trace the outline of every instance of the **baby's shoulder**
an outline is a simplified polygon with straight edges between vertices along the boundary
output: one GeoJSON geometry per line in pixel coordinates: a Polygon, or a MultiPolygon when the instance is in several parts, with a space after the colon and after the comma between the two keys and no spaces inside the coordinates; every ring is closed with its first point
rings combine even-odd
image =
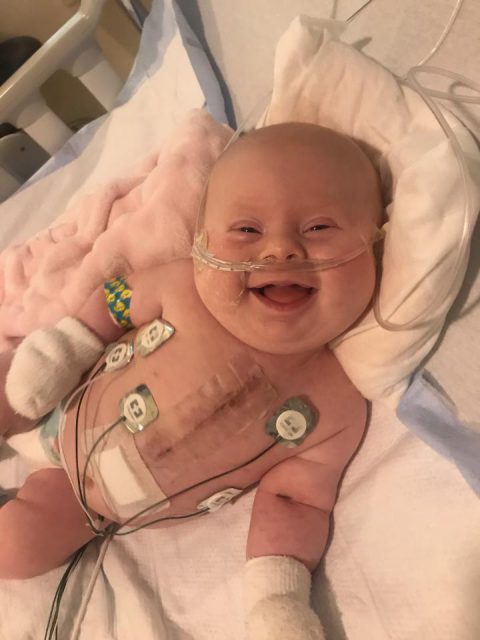
{"type": "Polygon", "coordinates": [[[345,429],[363,433],[367,419],[368,403],[348,377],[343,368],[332,352],[327,350],[322,358],[316,363],[317,371],[313,372],[314,389],[312,393],[316,396],[321,412],[334,431],[341,431],[345,429]]]}
{"type": "Polygon", "coordinates": [[[179,283],[183,280],[186,282],[193,282],[193,267],[191,259],[180,259],[154,265],[135,271],[128,277],[128,282],[136,289],[163,289],[167,287],[169,283],[179,283]]]}
{"type": "Polygon", "coordinates": [[[175,300],[188,299],[193,300],[194,285],[192,261],[184,259],[148,267],[134,272],[128,276],[128,285],[131,290],[131,317],[135,326],[139,326],[163,315],[175,306],[175,300]]]}

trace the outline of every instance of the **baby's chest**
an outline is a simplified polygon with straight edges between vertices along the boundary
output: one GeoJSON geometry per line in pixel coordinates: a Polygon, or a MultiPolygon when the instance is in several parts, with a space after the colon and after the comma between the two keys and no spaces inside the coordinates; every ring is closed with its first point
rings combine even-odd
{"type": "Polygon", "coordinates": [[[90,386],[79,411],[81,432],[92,430],[92,437],[80,438],[94,442],[111,422],[120,419],[120,423],[103,442],[106,448],[113,447],[126,452],[126,460],[139,459],[139,477],[149,476],[167,497],[180,494],[171,505],[172,514],[183,514],[206,498],[229,487],[242,490],[256,483],[269,470],[283,460],[327,439],[339,426],[336,422],[336,406],[327,380],[332,378],[332,372],[323,381],[317,369],[274,374],[259,364],[252,353],[219,333],[215,337],[215,349],[204,341],[188,339],[189,333],[181,328],[155,325],[151,334],[142,342],[142,332],[127,335],[107,358],[107,372],[90,386]],[[166,331],[163,342],[156,337],[160,331],[166,331]],[[184,494],[184,487],[192,488],[184,494]]]}
{"type": "Polygon", "coordinates": [[[328,437],[338,426],[337,414],[342,414],[344,381],[337,374],[331,358],[322,363],[300,368],[283,367],[281,359],[274,368],[259,364],[255,353],[214,325],[202,327],[200,322],[190,326],[177,320],[175,324],[163,319],[150,323],[137,332],[129,333],[107,354],[101,376],[92,378],[81,413],[84,428],[120,419],[137,440],[137,447],[148,449],[148,453],[163,463],[166,454],[187,441],[201,457],[220,449],[225,452],[229,447],[234,451],[252,450],[257,445],[275,438],[290,449],[307,441],[314,443],[328,437]]]}

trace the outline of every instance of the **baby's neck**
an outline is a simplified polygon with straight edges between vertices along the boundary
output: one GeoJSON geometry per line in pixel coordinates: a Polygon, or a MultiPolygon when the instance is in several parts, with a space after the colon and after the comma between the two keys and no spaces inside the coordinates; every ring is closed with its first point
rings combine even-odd
{"type": "Polygon", "coordinates": [[[264,370],[274,370],[276,369],[284,371],[288,370],[293,371],[303,368],[313,361],[326,356],[330,353],[327,346],[323,346],[314,351],[301,353],[287,354],[273,354],[255,350],[255,360],[264,370]]]}

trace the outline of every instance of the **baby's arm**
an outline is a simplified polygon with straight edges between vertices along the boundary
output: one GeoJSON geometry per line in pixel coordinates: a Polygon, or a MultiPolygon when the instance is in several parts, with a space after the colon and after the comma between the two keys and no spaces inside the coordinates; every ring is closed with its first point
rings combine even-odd
{"type": "Polygon", "coordinates": [[[246,587],[247,617],[251,637],[256,640],[283,638],[283,640],[324,639],[320,622],[309,606],[311,573],[315,569],[324,553],[328,537],[330,518],[336,499],[339,483],[348,462],[357,449],[362,436],[365,422],[365,404],[362,400],[363,417],[327,440],[277,465],[262,478],[255,498],[247,547],[246,587]]]}
{"type": "Polygon", "coordinates": [[[77,319],[100,338],[105,345],[117,341],[127,329],[139,326],[162,316],[161,282],[166,276],[167,265],[160,265],[135,272],[126,278],[120,278],[112,280],[98,287],[83,306],[76,314],[77,319]],[[110,304],[106,301],[111,298],[110,304]]]}
{"type": "Polygon", "coordinates": [[[345,429],[323,442],[293,457],[287,459],[274,467],[263,476],[258,488],[254,504],[247,548],[247,558],[270,555],[291,556],[300,561],[311,571],[316,568],[324,552],[328,536],[330,515],[335,503],[340,479],[347,464],[357,448],[363,431],[355,425],[345,429]]]}
{"type": "Polygon", "coordinates": [[[110,311],[103,285],[98,287],[74,317],[65,317],[53,327],[33,331],[18,347],[7,376],[5,392],[9,404],[15,412],[32,420],[40,418],[51,410],[78,385],[83,374],[92,367],[102,354],[106,345],[119,339],[126,329],[140,325],[161,315],[161,308],[158,284],[161,280],[161,266],[132,274],[127,281],[121,278],[107,285],[112,311],[110,311]]]}

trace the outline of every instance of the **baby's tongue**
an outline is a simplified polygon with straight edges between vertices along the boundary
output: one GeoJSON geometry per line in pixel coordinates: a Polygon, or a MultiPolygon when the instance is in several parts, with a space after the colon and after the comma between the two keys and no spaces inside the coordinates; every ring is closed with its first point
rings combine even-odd
{"type": "Polygon", "coordinates": [[[264,296],[275,302],[282,303],[289,303],[298,301],[308,295],[308,289],[305,288],[299,285],[281,286],[269,285],[264,288],[264,296]]]}

